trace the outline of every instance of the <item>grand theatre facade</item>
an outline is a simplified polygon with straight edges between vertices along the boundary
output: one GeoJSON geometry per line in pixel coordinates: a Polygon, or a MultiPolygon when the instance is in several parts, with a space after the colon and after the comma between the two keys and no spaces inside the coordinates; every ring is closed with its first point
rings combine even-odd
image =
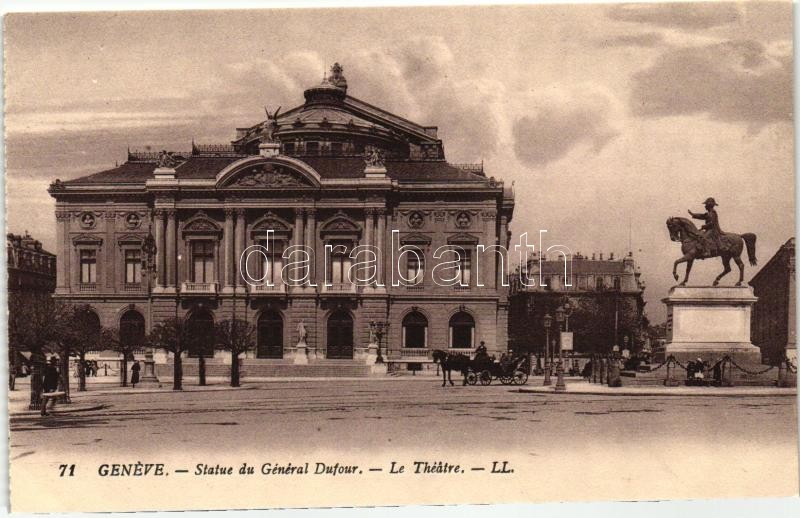
{"type": "MultiPolygon", "coordinates": [[[[199,354],[207,354],[209,368],[230,363],[230,354],[214,349],[213,323],[228,319],[245,319],[255,326],[257,347],[246,355],[244,374],[277,373],[295,363],[322,364],[333,374],[374,362],[376,341],[386,362],[399,368],[429,364],[434,348],[472,352],[482,340],[491,352],[507,348],[507,291],[502,285],[505,258],[491,249],[481,252],[479,245],[508,245],[514,203],[512,189],[484,173],[482,166],[448,164],[435,127],[421,126],[348,95],[342,70],[337,64],[322,84],[304,91],[306,103],[240,130],[230,145],[192,145],[190,152],[128,153],[128,160],[115,168],[71,181],[54,181],[49,189],[56,202],[58,252],[56,298],[93,307],[101,326],[120,329],[121,339],[140,343],[153,324],[177,316],[209,342],[186,353],[187,374],[199,354]],[[372,278],[367,282],[351,282],[347,271],[364,257],[377,259],[359,276],[372,278]],[[288,263],[305,256],[283,253],[297,245],[312,253],[302,269],[285,270],[288,263]],[[437,264],[457,260],[442,275],[456,282],[438,282],[433,271],[437,264]],[[371,244],[377,256],[353,255],[354,247],[371,244]],[[285,277],[307,275],[308,282],[293,282],[285,277]]],[[[159,365],[172,362],[167,353],[156,353],[159,365]]]]}

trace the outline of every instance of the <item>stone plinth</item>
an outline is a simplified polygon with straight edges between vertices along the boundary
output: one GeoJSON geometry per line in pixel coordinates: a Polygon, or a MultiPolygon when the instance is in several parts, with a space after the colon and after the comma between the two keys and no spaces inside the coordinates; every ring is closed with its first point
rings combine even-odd
{"type": "Polygon", "coordinates": [[[305,340],[301,340],[296,346],[295,351],[293,357],[293,364],[298,365],[304,365],[308,364],[308,357],[307,353],[308,345],[305,340]]]}
{"type": "Polygon", "coordinates": [[[750,342],[751,311],[757,299],[750,286],[734,287],[687,286],[676,286],[671,289],[668,296],[662,300],[667,306],[667,342],[665,352],[666,357],[672,355],[682,362],[698,358],[712,362],[726,355],[731,356],[739,364],[761,365],[760,349],[750,342]]]}

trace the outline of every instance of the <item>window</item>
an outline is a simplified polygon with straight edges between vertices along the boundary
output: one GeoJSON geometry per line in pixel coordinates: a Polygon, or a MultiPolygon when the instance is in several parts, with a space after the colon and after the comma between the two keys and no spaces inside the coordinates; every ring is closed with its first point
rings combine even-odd
{"type": "Polygon", "coordinates": [[[294,153],[295,151],[295,144],[292,142],[288,142],[283,145],[285,154],[290,155],[294,153]]]}
{"type": "Polygon", "coordinates": [[[214,242],[205,240],[192,241],[192,282],[203,283],[214,282],[214,242]]]}
{"type": "Polygon", "coordinates": [[[331,154],[338,156],[342,154],[342,149],[343,147],[341,142],[333,142],[330,144],[330,148],[331,154]]]}
{"type": "Polygon", "coordinates": [[[424,278],[424,253],[419,248],[414,248],[414,253],[410,252],[406,254],[407,260],[407,280],[412,284],[420,284],[424,278]]]}
{"type": "Polygon", "coordinates": [[[97,250],[80,250],[80,265],[81,269],[80,276],[80,282],[83,284],[93,284],[97,282],[97,250]]]}
{"type": "Polygon", "coordinates": [[[306,154],[310,155],[314,155],[318,154],[319,150],[319,142],[307,142],[306,145],[306,154]]]}
{"type": "Polygon", "coordinates": [[[458,250],[459,258],[459,269],[457,277],[458,284],[465,286],[469,286],[471,277],[471,250],[466,249],[458,250]]]}
{"type": "Polygon", "coordinates": [[[417,311],[414,311],[405,316],[402,323],[403,329],[403,347],[410,348],[425,348],[427,345],[427,328],[428,322],[425,316],[417,311]]]}
{"type": "Polygon", "coordinates": [[[125,284],[136,284],[141,283],[141,250],[125,250],[125,284]]]}
{"type": "Polygon", "coordinates": [[[613,279],[613,285],[615,290],[620,290],[621,288],[621,281],[620,277],[616,276],[613,279]]]}
{"type": "Polygon", "coordinates": [[[352,260],[349,256],[349,247],[341,243],[329,243],[333,247],[330,250],[330,258],[328,276],[328,280],[330,284],[337,285],[345,284],[351,282],[348,278],[348,273],[352,264],[352,260]]]}
{"type": "MultiPolygon", "coordinates": [[[[275,250],[271,250],[269,251],[262,251],[263,253],[258,255],[261,259],[260,270],[260,274],[261,282],[278,286],[282,281],[281,275],[282,271],[282,253],[275,250]]],[[[267,242],[262,242],[261,245],[267,248],[267,242]]]]}
{"type": "Polygon", "coordinates": [[[603,290],[605,286],[603,277],[597,275],[596,280],[596,289],[597,291],[601,291],[603,290]]]}
{"type": "Polygon", "coordinates": [[[473,317],[467,313],[462,311],[452,316],[449,323],[450,331],[450,340],[452,348],[473,348],[474,329],[475,325],[473,317]]]}

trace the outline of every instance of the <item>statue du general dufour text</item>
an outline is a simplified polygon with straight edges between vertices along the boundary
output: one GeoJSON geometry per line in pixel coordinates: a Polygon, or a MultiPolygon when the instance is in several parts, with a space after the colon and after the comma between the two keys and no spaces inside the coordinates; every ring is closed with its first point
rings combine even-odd
{"type": "Polygon", "coordinates": [[[720,227],[719,217],[715,207],[719,206],[713,198],[707,198],[704,203],[706,213],[695,213],[689,210],[690,217],[706,222],[698,229],[690,219],[679,217],[672,217],[667,220],[667,226],[671,241],[681,241],[683,256],[674,262],[673,275],[676,281],[680,278],[677,273],[677,265],[686,261],[686,270],[684,279],[679,285],[686,285],[695,259],[705,259],[715,257],[721,257],[724,269],[714,280],[713,285],[717,286],[721,278],[731,271],[729,260],[733,259],[739,268],[739,278],[736,286],[742,286],[744,274],[744,264],[740,257],[746,245],[748,258],[751,265],[756,265],[756,235],[752,233],[738,234],[723,232],[720,227]]]}

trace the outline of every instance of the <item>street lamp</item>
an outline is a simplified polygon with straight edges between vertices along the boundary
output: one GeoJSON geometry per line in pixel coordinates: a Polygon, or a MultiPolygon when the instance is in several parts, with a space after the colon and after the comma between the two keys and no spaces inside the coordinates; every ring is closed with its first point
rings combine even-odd
{"type": "Polygon", "coordinates": [[[545,370],[543,386],[548,386],[551,384],[550,375],[550,367],[548,363],[549,336],[549,331],[553,318],[548,312],[543,318],[543,323],[546,333],[545,350],[544,348],[545,358],[545,370]]]}
{"type": "Polygon", "coordinates": [[[390,323],[381,321],[376,322],[371,320],[370,324],[370,328],[375,337],[378,341],[378,345],[377,356],[375,362],[377,364],[384,364],[384,359],[382,355],[382,338],[388,330],[390,323]]]}
{"type": "MultiPolygon", "coordinates": [[[[563,354],[563,349],[560,337],[559,338],[559,361],[557,367],[557,380],[555,388],[556,392],[564,392],[566,389],[564,381],[563,354]]],[[[561,325],[565,320],[567,311],[566,313],[564,306],[559,306],[556,310],[556,320],[558,324],[559,333],[561,330],[561,325]]]]}
{"type": "MultiPolygon", "coordinates": [[[[156,257],[157,251],[157,247],[155,239],[152,233],[152,223],[148,229],[148,233],[143,240],[141,249],[142,255],[141,259],[142,263],[142,275],[146,279],[148,295],[151,294],[153,280],[157,272],[156,257]]],[[[145,350],[144,370],[140,382],[143,383],[157,382],[158,380],[155,374],[155,364],[153,348],[148,346],[145,350]]],[[[152,326],[152,304],[148,304],[149,315],[152,326]]]]}

